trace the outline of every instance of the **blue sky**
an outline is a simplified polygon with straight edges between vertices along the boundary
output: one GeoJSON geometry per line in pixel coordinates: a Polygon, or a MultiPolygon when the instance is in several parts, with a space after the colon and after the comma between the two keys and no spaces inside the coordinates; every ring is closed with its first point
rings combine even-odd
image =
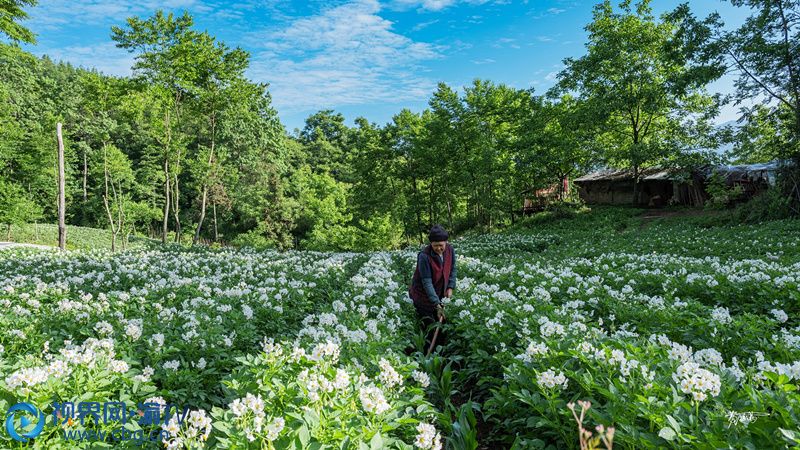
{"type": "MultiPolygon", "coordinates": [[[[129,75],[133,56],[115,47],[110,38],[110,26],[124,24],[125,18],[132,15],[147,16],[158,8],[179,13],[186,9],[195,17],[196,25],[232,46],[239,46],[251,52],[252,59],[248,77],[259,82],[269,82],[274,104],[289,131],[302,126],[306,116],[327,107],[343,113],[350,125],[358,115],[382,125],[403,108],[421,112],[439,81],[460,89],[478,77],[520,88],[534,87],[539,94],[551,87],[565,57],[578,57],[585,52],[585,26],[590,20],[594,1],[568,0],[422,0],[283,1],[274,0],[41,0],[39,6],[29,9],[28,27],[38,34],[38,45],[25,47],[30,51],[116,75],[129,75]]],[[[718,10],[728,26],[740,25],[747,13],[719,0],[689,0],[689,5],[701,17],[718,10]]],[[[711,92],[732,92],[732,74],[711,85],[711,92]]],[[[653,0],[652,4],[657,13],[669,10],[681,3],[677,0],[653,0]]],[[[737,107],[727,106],[718,120],[724,122],[738,118],[737,107]]]]}

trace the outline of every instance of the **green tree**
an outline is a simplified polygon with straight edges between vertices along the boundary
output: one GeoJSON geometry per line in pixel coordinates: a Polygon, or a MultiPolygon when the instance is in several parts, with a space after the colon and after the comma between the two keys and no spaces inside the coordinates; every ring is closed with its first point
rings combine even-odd
{"type": "Polygon", "coordinates": [[[523,123],[521,128],[519,165],[522,179],[529,189],[539,189],[558,184],[561,198],[568,194],[561,189],[565,181],[577,174],[588,170],[592,165],[598,152],[594,137],[597,130],[585,105],[568,95],[564,95],[555,102],[542,97],[531,96],[522,116],[523,123]]]}
{"type": "Polygon", "coordinates": [[[604,127],[599,143],[606,146],[605,159],[612,165],[632,168],[634,175],[634,205],[639,203],[639,177],[642,168],[665,161],[677,153],[704,145],[703,137],[710,135],[713,129],[710,121],[718,112],[718,98],[707,95],[705,85],[722,75],[723,70],[713,65],[705,65],[693,59],[685,47],[686,43],[674,16],[666,15],[659,20],[654,17],[649,0],[640,0],[634,4],[631,0],[622,1],[617,12],[607,0],[595,7],[592,22],[585,28],[589,33],[586,55],[578,59],[566,58],[566,68],[560,73],[556,93],[574,92],[578,100],[591,110],[590,116],[604,127]]]}
{"type": "Polygon", "coordinates": [[[28,16],[24,9],[25,6],[35,6],[39,0],[2,0],[0,3],[0,33],[4,34],[13,41],[20,41],[28,43],[36,43],[35,35],[29,30],[16,22],[26,19],[28,16]]]}
{"type": "Polygon", "coordinates": [[[683,20],[683,33],[698,44],[691,49],[697,59],[737,72],[735,104],[754,99],[760,100],[760,104],[749,108],[742,108],[744,125],[741,129],[738,138],[737,156],[744,160],[762,160],[767,157],[794,161],[783,169],[780,178],[787,198],[792,199],[794,211],[800,213],[800,55],[798,51],[800,40],[800,0],[729,0],[735,6],[746,9],[751,13],[739,28],[727,31],[718,14],[713,14],[702,21],[697,20],[685,5],[680,12],[683,20]]]}
{"type": "Polygon", "coordinates": [[[186,12],[178,18],[171,13],[166,16],[160,9],[152,17],[143,20],[138,17],[127,18],[127,28],[112,26],[112,38],[118,46],[136,54],[136,61],[133,67],[135,77],[139,80],[152,85],[152,91],[159,99],[152,106],[160,106],[162,119],[158,140],[163,150],[162,156],[164,187],[164,210],[162,228],[162,242],[166,242],[170,209],[172,209],[175,222],[176,241],[180,241],[181,231],[179,211],[180,205],[179,177],[188,139],[183,129],[184,122],[183,111],[185,102],[197,95],[198,87],[202,74],[200,69],[210,40],[207,35],[192,30],[193,18],[186,12]]]}
{"type": "MultiPolygon", "coordinates": [[[[205,216],[210,182],[219,182],[217,175],[219,168],[219,159],[216,153],[217,149],[219,121],[223,112],[228,106],[230,101],[235,98],[235,90],[243,88],[243,74],[249,64],[249,55],[244,51],[238,48],[231,50],[223,43],[214,43],[212,39],[199,47],[206,49],[200,66],[199,91],[197,102],[200,116],[204,118],[201,128],[206,139],[196,160],[195,175],[201,179],[200,206],[200,212],[193,240],[194,244],[199,240],[205,216]]],[[[206,41],[211,38],[204,33],[201,38],[206,41]]]]}
{"type": "Polygon", "coordinates": [[[0,224],[6,224],[6,240],[10,240],[12,225],[20,225],[37,220],[42,217],[42,212],[40,207],[31,199],[27,196],[21,187],[9,182],[4,181],[0,178],[0,224]]]}
{"type": "Polygon", "coordinates": [[[336,113],[332,110],[326,109],[309,116],[305,121],[305,125],[299,136],[300,140],[306,147],[310,164],[313,170],[320,172],[327,172],[332,174],[337,180],[351,182],[352,180],[350,169],[351,156],[349,152],[350,130],[345,124],[344,116],[340,113],[336,113]]]}

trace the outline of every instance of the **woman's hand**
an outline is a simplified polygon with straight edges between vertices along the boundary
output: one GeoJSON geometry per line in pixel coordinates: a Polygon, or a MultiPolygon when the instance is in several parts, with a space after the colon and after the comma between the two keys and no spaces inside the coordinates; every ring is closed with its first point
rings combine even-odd
{"type": "Polygon", "coordinates": [[[452,288],[447,288],[445,292],[445,297],[450,298],[452,297],[452,292],[453,292],[452,288]]]}

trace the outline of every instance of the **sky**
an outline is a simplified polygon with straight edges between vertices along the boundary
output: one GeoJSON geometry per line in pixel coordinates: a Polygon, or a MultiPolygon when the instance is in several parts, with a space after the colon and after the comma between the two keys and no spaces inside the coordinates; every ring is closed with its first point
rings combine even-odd
{"type": "MultiPolygon", "coordinates": [[[[287,130],[302,128],[306,117],[324,108],[341,112],[350,126],[359,115],[382,126],[405,107],[415,112],[424,110],[439,81],[461,90],[478,77],[518,88],[534,88],[540,95],[552,86],[567,57],[577,58],[585,53],[586,26],[591,20],[593,5],[600,0],[353,0],[347,1],[223,0],[40,0],[38,6],[28,9],[29,19],[23,23],[37,34],[38,44],[23,46],[29,51],[113,75],[130,75],[134,56],[116,47],[110,37],[111,26],[124,24],[128,16],[148,17],[158,8],[179,14],[187,10],[195,19],[196,29],[205,30],[232,47],[238,46],[251,53],[251,64],[246,74],[251,80],[269,83],[274,106],[287,130]]],[[[718,10],[727,26],[741,25],[748,12],[720,0],[687,0],[692,9],[699,18],[718,10]]],[[[710,85],[710,92],[733,93],[733,73],[710,85]]],[[[656,14],[674,9],[680,0],[652,0],[656,14]]],[[[738,119],[738,107],[726,106],[717,120],[721,123],[738,119]]]]}

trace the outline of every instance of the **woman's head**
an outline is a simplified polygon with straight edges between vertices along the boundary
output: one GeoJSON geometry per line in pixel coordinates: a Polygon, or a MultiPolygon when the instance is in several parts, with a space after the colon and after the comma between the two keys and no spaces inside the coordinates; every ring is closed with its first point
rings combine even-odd
{"type": "Polygon", "coordinates": [[[429,234],[429,238],[431,245],[433,249],[436,253],[441,254],[444,250],[449,236],[444,228],[437,224],[433,226],[430,230],[429,234]]]}

